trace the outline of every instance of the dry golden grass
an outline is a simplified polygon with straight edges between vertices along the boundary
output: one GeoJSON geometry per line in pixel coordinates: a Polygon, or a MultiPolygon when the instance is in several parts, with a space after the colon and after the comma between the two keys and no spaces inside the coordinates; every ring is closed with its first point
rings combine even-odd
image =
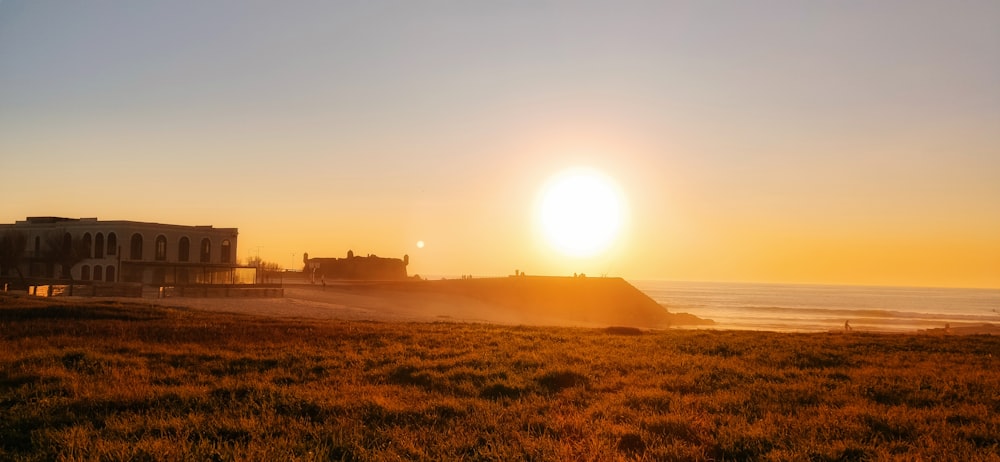
{"type": "Polygon", "coordinates": [[[797,334],[677,330],[636,335],[634,330],[517,327],[455,323],[396,323],[278,320],[105,302],[83,304],[0,297],[0,460],[865,460],[998,460],[1000,441],[1000,337],[960,336],[797,334]]]}

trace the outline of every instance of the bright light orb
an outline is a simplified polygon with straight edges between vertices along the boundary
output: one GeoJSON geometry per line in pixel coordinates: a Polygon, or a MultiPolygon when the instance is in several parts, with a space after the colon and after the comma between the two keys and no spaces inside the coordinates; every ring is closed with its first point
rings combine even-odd
{"type": "Polygon", "coordinates": [[[416,244],[417,248],[421,248],[420,249],[424,248],[425,244],[424,241],[420,240],[416,242],[416,244]]]}
{"type": "Polygon", "coordinates": [[[622,195],[612,179],[598,171],[587,168],[575,168],[561,173],[553,177],[543,189],[537,211],[539,224],[546,239],[554,249],[565,255],[573,257],[585,257],[592,256],[608,248],[617,236],[621,228],[624,217],[622,195]]]}

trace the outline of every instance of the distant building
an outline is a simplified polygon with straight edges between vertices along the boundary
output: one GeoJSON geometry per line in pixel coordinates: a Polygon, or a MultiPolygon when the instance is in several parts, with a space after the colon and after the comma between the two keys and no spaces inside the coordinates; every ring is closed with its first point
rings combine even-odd
{"type": "Polygon", "coordinates": [[[348,251],[346,258],[309,258],[308,253],[303,254],[306,275],[316,281],[321,279],[380,280],[398,280],[407,278],[407,267],[409,260],[408,254],[401,259],[397,258],[386,258],[370,255],[363,257],[354,255],[353,251],[348,251]]]}
{"type": "MultiPolygon", "coordinates": [[[[238,228],[215,228],[211,226],[190,226],[128,221],[101,221],[96,218],[30,217],[12,224],[0,224],[0,236],[14,232],[25,236],[25,248],[18,267],[24,276],[31,278],[71,278],[78,281],[133,282],[161,285],[168,284],[227,284],[236,282],[238,228]],[[71,252],[78,256],[69,268],[64,268],[59,257],[71,252]]],[[[11,276],[13,268],[3,268],[4,276],[11,276]]]]}

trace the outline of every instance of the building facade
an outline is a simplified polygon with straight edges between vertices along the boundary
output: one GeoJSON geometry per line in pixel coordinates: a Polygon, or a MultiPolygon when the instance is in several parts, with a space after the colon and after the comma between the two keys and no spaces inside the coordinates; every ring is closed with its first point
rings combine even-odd
{"type": "Polygon", "coordinates": [[[190,226],[128,221],[103,221],[93,218],[30,217],[12,224],[0,224],[0,236],[18,235],[17,241],[24,243],[23,253],[18,256],[16,268],[3,268],[1,276],[11,276],[12,270],[17,269],[28,278],[69,278],[77,281],[128,282],[159,285],[184,284],[229,284],[242,282],[237,271],[237,228],[215,228],[211,226],[190,226]]]}
{"type": "Polygon", "coordinates": [[[315,282],[321,279],[378,280],[399,280],[407,278],[407,267],[410,259],[406,254],[402,259],[396,258],[384,258],[373,255],[363,256],[355,256],[353,251],[348,251],[346,258],[309,258],[308,252],[303,255],[304,270],[309,278],[315,282]]]}

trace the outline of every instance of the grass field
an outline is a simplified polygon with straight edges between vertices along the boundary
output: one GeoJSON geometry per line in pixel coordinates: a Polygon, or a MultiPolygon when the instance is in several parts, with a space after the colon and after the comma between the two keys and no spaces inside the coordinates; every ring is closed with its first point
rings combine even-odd
{"type": "Polygon", "coordinates": [[[396,323],[284,320],[105,302],[80,303],[0,297],[0,460],[817,460],[1000,460],[1000,337],[854,334],[796,334],[676,330],[640,333],[634,330],[522,327],[453,323],[396,323]]]}

